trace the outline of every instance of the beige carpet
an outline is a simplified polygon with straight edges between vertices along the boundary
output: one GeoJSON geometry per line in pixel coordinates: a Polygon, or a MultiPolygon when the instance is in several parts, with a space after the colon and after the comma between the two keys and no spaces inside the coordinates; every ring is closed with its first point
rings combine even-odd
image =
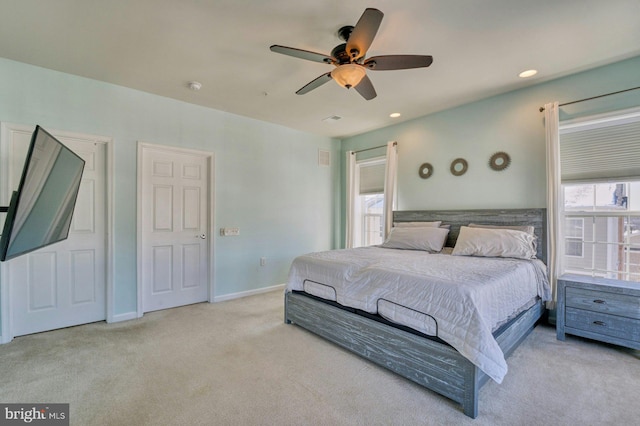
{"type": "Polygon", "coordinates": [[[490,381],[481,391],[479,415],[476,421],[466,418],[458,405],[341,349],[297,327],[283,324],[283,294],[278,291],[216,304],[200,304],[147,314],[142,319],[116,324],[98,323],[16,338],[13,342],[0,346],[0,402],[70,403],[71,425],[511,425],[632,425],[640,423],[640,352],[570,337],[566,342],[556,341],[554,328],[540,325],[508,360],[510,371],[501,386],[490,381]]]}

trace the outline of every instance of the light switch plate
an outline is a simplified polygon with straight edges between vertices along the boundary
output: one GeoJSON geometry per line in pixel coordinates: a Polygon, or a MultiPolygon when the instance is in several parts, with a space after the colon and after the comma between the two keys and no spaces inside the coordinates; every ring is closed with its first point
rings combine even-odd
{"type": "Polygon", "coordinates": [[[238,236],[240,233],[239,228],[235,227],[226,227],[220,229],[220,235],[223,236],[238,236]]]}

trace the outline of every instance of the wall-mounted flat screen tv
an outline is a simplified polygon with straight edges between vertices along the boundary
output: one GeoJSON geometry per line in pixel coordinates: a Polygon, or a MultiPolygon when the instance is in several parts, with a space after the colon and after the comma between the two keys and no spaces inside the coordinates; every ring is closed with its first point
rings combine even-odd
{"type": "Polygon", "coordinates": [[[18,188],[12,195],[10,205],[4,209],[7,213],[0,241],[0,261],[4,261],[63,240],[68,237],[85,161],[40,126],[36,126],[31,138],[30,144],[18,188]]]}

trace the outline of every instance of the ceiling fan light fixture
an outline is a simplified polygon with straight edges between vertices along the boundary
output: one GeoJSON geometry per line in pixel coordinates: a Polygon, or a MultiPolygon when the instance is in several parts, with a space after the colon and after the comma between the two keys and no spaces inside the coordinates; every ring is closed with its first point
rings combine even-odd
{"type": "Polygon", "coordinates": [[[331,77],[342,87],[349,88],[357,86],[366,74],[366,70],[363,66],[356,64],[344,64],[335,68],[331,73],[331,77]]]}

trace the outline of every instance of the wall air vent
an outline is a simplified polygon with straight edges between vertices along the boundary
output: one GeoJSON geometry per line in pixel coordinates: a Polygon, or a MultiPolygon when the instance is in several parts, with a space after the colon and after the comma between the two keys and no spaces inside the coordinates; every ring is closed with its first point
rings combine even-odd
{"type": "Polygon", "coordinates": [[[322,120],[323,122],[332,123],[342,119],[342,117],[336,115],[332,115],[332,116],[327,117],[322,120]]]}
{"type": "Polygon", "coordinates": [[[330,151],[322,150],[318,150],[318,165],[321,166],[330,166],[330,151]]]}

